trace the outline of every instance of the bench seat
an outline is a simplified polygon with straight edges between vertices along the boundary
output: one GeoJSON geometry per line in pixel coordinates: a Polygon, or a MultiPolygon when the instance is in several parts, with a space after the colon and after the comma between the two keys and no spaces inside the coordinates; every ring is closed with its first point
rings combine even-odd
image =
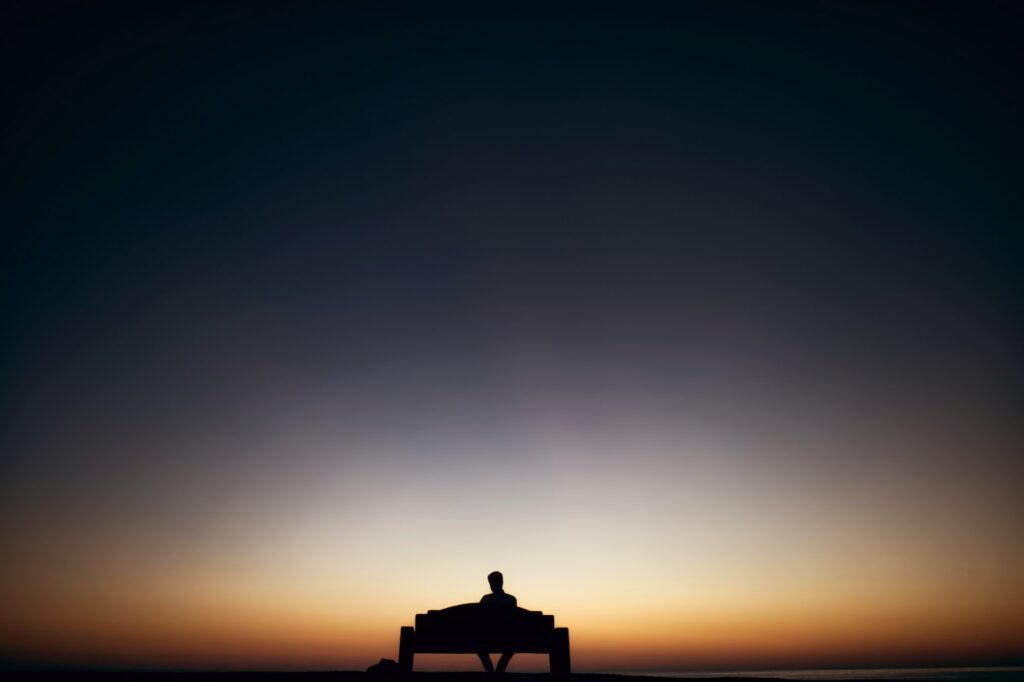
{"type": "Polygon", "coordinates": [[[399,666],[403,672],[412,672],[415,653],[473,654],[484,653],[539,653],[548,655],[551,673],[568,674],[571,670],[569,649],[568,628],[555,628],[553,616],[516,607],[505,607],[474,603],[460,605],[416,615],[414,627],[402,626],[400,637],[399,666]]]}

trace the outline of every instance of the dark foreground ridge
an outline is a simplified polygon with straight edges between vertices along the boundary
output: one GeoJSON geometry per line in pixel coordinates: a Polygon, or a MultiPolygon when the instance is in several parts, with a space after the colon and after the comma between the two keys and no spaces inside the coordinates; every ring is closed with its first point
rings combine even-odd
{"type": "MultiPolygon", "coordinates": [[[[70,682],[82,682],[104,680],[119,680],[123,682],[181,682],[194,680],[204,682],[492,682],[499,678],[504,682],[542,682],[547,679],[576,682],[670,682],[674,680],[714,680],[718,682],[778,682],[782,680],[803,678],[734,676],[729,674],[701,673],[674,676],[613,674],[609,673],[580,673],[568,675],[553,675],[545,673],[505,673],[501,675],[472,672],[423,672],[391,675],[371,674],[358,671],[273,672],[267,671],[205,672],[63,670],[59,671],[32,670],[15,672],[5,671],[4,679],[49,680],[66,680],[70,682]]],[[[961,682],[1009,682],[1022,679],[1020,669],[1013,671],[973,671],[926,678],[911,673],[905,678],[884,677],[885,682],[921,682],[926,679],[940,679],[961,682]]],[[[878,677],[842,678],[842,682],[880,682],[878,677]]]]}

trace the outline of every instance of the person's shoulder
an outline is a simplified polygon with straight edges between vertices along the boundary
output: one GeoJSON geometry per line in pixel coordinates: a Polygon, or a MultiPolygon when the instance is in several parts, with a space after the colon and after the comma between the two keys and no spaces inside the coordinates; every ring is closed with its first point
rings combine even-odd
{"type": "Polygon", "coordinates": [[[510,594],[506,594],[506,600],[510,605],[515,606],[517,605],[517,600],[515,596],[510,594]]]}

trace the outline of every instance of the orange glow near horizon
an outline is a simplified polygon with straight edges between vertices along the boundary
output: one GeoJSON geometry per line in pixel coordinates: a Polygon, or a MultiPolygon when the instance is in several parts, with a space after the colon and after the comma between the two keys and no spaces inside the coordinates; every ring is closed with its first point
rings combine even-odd
{"type": "MultiPolygon", "coordinates": [[[[398,629],[428,609],[476,600],[486,591],[485,574],[498,567],[523,607],[545,611],[570,628],[576,670],[641,670],[1004,659],[1024,646],[1024,599],[1015,587],[1024,562],[1013,518],[962,505],[949,514],[938,502],[966,494],[950,484],[932,481],[929,496],[897,497],[899,515],[888,504],[860,505],[855,485],[793,492],[777,480],[729,471],[730,481],[695,459],[687,477],[672,478],[673,468],[664,458],[636,457],[535,482],[513,471],[482,493],[480,479],[416,473],[417,482],[363,469],[358,475],[370,488],[353,487],[351,478],[322,471],[271,504],[248,501],[182,536],[177,544],[149,531],[145,518],[126,523],[78,516],[58,503],[40,512],[37,535],[22,536],[14,560],[5,566],[2,639],[9,654],[29,659],[112,665],[230,668],[362,669],[382,657],[396,658],[398,629]],[[479,513],[489,496],[507,501],[502,511],[479,513]],[[661,478],[642,473],[656,465],[661,478]],[[61,515],[65,523],[41,523],[61,515]],[[375,497],[369,490],[393,490],[375,497]]],[[[474,669],[472,657],[424,657],[417,668],[474,669]]],[[[513,670],[543,669],[543,657],[523,656],[513,662],[513,670]]]]}
{"type": "MultiPolygon", "coordinates": [[[[6,618],[3,640],[18,652],[43,659],[110,665],[233,668],[360,669],[382,657],[396,657],[398,626],[411,623],[415,612],[471,599],[467,593],[412,607],[367,593],[365,601],[356,601],[356,592],[331,595],[340,601],[321,600],[283,588],[274,593],[271,583],[251,594],[246,588],[233,593],[225,583],[221,595],[179,588],[164,596],[148,595],[118,599],[66,597],[16,604],[17,628],[6,618]]],[[[797,609],[787,608],[779,594],[778,604],[716,613],[711,598],[702,609],[676,612],[624,601],[626,594],[610,592],[601,608],[565,598],[542,608],[556,614],[559,624],[570,626],[575,666],[580,670],[637,670],[759,666],[824,665],[963,659],[1004,656],[1019,649],[1024,628],[1019,604],[922,608],[836,604],[797,609]]],[[[427,657],[418,660],[418,669],[475,669],[472,657],[427,657]]],[[[518,658],[515,669],[544,669],[544,657],[534,656],[518,658]]]]}

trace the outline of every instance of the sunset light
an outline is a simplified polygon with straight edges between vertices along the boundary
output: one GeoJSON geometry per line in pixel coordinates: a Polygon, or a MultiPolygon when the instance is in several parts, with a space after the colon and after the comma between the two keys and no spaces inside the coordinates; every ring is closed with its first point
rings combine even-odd
{"type": "Polygon", "coordinates": [[[17,5],[6,17],[11,121],[1,130],[6,214],[0,352],[0,670],[303,671],[411,672],[411,657],[399,662],[400,629],[429,611],[496,598],[454,625],[436,615],[438,649],[416,651],[415,671],[491,671],[486,654],[512,654],[509,672],[568,672],[587,675],[1024,665],[1024,466],[1021,449],[1020,180],[1024,14],[1007,3],[767,3],[731,1],[513,8],[348,2],[17,5]],[[489,591],[490,572],[502,572],[505,590],[489,591]]]}

